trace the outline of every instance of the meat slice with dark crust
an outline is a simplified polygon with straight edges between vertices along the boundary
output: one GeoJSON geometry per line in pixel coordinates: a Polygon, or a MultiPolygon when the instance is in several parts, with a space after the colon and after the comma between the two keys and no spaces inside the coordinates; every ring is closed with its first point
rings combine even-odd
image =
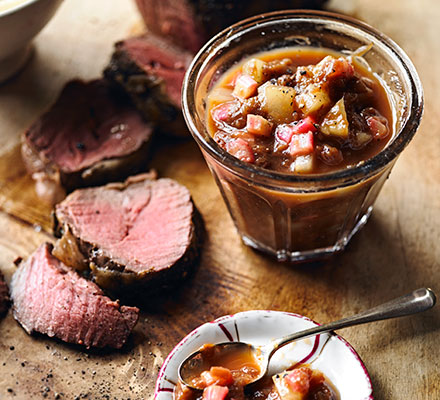
{"type": "Polygon", "coordinates": [[[157,291],[173,285],[187,275],[197,256],[200,239],[200,219],[187,189],[173,180],[165,178],[156,180],[151,175],[143,174],[128,179],[125,183],[115,183],[97,188],[80,189],[71,194],[54,209],[57,223],[56,235],[62,236],[55,249],[57,256],[79,269],[89,267],[96,283],[102,287],[118,294],[126,295],[138,288],[145,294],[157,291]]]}
{"type": "Polygon", "coordinates": [[[104,71],[105,77],[119,85],[131,98],[135,105],[144,117],[154,121],[159,129],[170,134],[180,136],[188,135],[181,111],[181,88],[186,70],[190,63],[192,58],[191,54],[173,45],[164,39],[150,34],[134,37],[115,43],[115,50],[107,67],[104,71]]]}
{"type": "Polygon", "coordinates": [[[10,303],[9,294],[8,288],[3,275],[0,271],[0,317],[1,317],[8,311],[10,303]]]}
{"type": "Polygon", "coordinates": [[[247,0],[135,0],[138,8],[149,31],[167,38],[177,45],[190,51],[196,53],[209,38],[232,24],[249,17],[271,11],[298,8],[320,8],[327,0],[267,0],[263,1],[247,0]]]}
{"type": "Polygon", "coordinates": [[[43,198],[52,203],[59,201],[69,192],[76,188],[102,184],[119,179],[125,179],[129,174],[139,172],[144,165],[152,133],[152,126],[144,121],[125,94],[112,88],[108,81],[101,79],[88,82],[77,80],[68,82],[51,108],[36,121],[32,125],[22,136],[22,155],[26,166],[36,183],[37,193],[43,198]]]}
{"type": "Polygon", "coordinates": [[[75,271],[65,265],[51,254],[52,245],[45,243],[40,246],[26,261],[22,263],[14,274],[11,283],[11,297],[13,301],[13,313],[15,318],[29,334],[33,332],[39,332],[62,340],[66,342],[83,345],[87,347],[103,347],[122,348],[138,319],[138,309],[134,307],[121,306],[119,302],[109,299],[96,284],[83,278],[75,271]]]}

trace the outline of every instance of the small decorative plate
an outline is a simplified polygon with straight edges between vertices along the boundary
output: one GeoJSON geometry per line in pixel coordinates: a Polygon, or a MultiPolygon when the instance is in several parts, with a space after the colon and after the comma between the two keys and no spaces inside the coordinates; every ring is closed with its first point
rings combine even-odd
{"type": "MultiPolygon", "coordinates": [[[[173,400],[173,390],[178,379],[177,371],[180,364],[185,358],[206,343],[217,343],[227,341],[241,341],[250,343],[254,345],[265,345],[270,341],[286,335],[319,325],[306,317],[296,314],[276,311],[254,310],[239,313],[219,318],[214,321],[201,325],[189,334],[173,349],[164,362],[159,374],[155,390],[155,400],[173,400]]],[[[270,363],[269,374],[274,374],[297,364],[306,363],[323,372],[339,391],[341,400],[373,400],[373,395],[370,377],[362,361],[351,345],[341,337],[333,333],[327,333],[288,344],[275,353],[270,363]]]]}

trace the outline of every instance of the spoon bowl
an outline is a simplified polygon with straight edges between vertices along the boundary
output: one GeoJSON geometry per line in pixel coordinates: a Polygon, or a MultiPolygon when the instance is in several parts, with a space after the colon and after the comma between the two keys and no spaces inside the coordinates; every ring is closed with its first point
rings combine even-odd
{"type": "Polygon", "coordinates": [[[195,390],[201,390],[202,387],[194,383],[200,375],[202,371],[207,370],[212,366],[226,366],[221,364],[222,355],[226,356],[237,351],[238,355],[243,351],[250,352],[255,361],[259,366],[259,373],[254,375],[245,381],[245,385],[254,384],[266,375],[269,363],[271,358],[276,351],[282,347],[296,340],[303,339],[323,333],[347,327],[375,321],[399,317],[413,314],[428,310],[434,306],[436,302],[436,297],[434,293],[431,289],[423,288],[415,290],[411,293],[388,302],[366,311],[340,320],[285,336],[265,346],[256,347],[246,343],[240,342],[231,342],[221,343],[211,346],[209,356],[205,357],[204,348],[200,349],[185,359],[180,365],[178,373],[180,381],[185,385],[195,390]],[[217,353],[215,358],[210,357],[213,351],[217,353]]]}
{"type": "Polygon", "coordinates": [[[209,370],[211,367],[220,365],[224,367],[230,368],[241,369],[245,368],[247,372],[246,380],[250,383],[259,379],[262,377],[263,368],[266,358],[260,347],[254,346],[248,343],[240,342],[225,342],[212,345],[204,346],[189,356],[179,369],[179,379],[192,389],[199,390],[204,388],[198,384],[199,379],[197,379],[203,371],[209,370]]]}

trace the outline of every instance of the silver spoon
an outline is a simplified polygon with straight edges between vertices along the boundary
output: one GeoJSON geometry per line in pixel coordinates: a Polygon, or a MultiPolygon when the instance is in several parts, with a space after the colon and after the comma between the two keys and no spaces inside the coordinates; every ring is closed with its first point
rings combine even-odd
{"type": "MultiPolygon", "coordinates": [[[[435,305],[436,301],[435,293],[430,289],[423,288],[415,290],[411,293],[388,302],[353,316],[344,318],[340,320],[301,331],[281,338],[267,345],[258,347],[242,342],[227,342],[214,345],[216,351],[225,352],[248,352],[250,350],[260,367],[260,374],[256,377],[248,381],[246,385],[253,384],[266,375],[269,363],[271,358],[276,351],[290,342],[305,338],[326,332],[361,324],[398,317],[414,314],[430,309],[435,305]]],[[[200,349],[184,360],[180,365],[178,372],[180,381],[185,385],[196,390],[201,390],[192,384],[192,380],[200,369],[203,362],[200,349]]]]}

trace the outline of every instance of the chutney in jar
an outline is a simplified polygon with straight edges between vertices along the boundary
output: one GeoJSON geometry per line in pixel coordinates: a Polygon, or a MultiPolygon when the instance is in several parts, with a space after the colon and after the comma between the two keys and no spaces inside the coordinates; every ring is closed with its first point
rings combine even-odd
{"type": "Polygon", "coordinates": [[[207,110],[207,129],[219,146],[240,160],[273,171],[298,174],[322,174],[356,166],[380,152],[393,136],[392,110],[385,90],[375,75],[359,62],[360,57],[348,56],[319,49],[308,49],[293,48],[260,53],[243,61],[223,74],[208,95],[207,110]]]}

